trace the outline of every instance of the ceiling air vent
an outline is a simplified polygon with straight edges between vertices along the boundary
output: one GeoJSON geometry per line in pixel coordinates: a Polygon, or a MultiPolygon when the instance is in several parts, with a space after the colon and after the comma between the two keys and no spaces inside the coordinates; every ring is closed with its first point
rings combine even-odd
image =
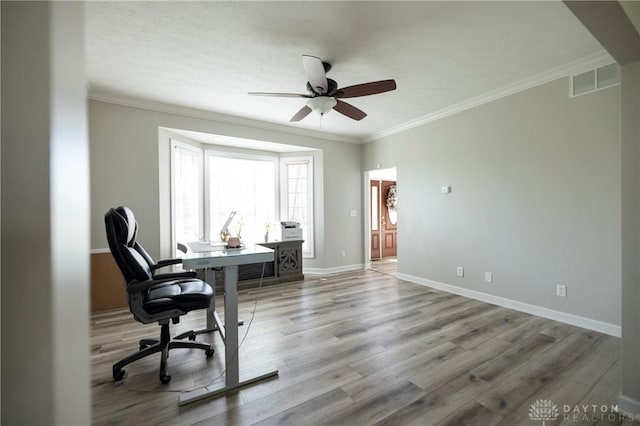
{"type": "Polygon", "coordinates": [[[589,93],[608,87],[615,85],[620,84],[620,69],[618,64],[614,63],[602,67],[579,74],[570,76],[570,97],[573,97],[589,93]]]}

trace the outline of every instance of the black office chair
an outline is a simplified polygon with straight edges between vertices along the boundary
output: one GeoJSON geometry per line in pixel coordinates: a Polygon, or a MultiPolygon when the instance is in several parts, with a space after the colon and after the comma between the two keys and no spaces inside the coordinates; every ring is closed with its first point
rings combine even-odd
{"type": "Polygon", "coordinates": [[[140,341],[139,351],[124,358],[113,365],[113,380],[118,381],[123,379],[125,373],[124,366],[154,353],[161,352],[160,381],[166,384],[172,378],[167,372],[168,350],[175,348],[195,348],[204,350],[207,357],[213,356],[215,350],[207,343],[181,340],[188,336],[189,340],[195,340],[195,332],[189,331],[173,338],[170,337],[169,320],[176,324],[181,316],[191,311],[207,308],[214,293],[212,288],[205,282],[195,278],[195,272],[180,272],[157,274],[156,269],[181,262],[177,259],[155,262],[137,242],[137,224],[132,211],[126,207],[111,208],[105,215],[106,234],[110,250],[124,278],[130,310],[137,321],[145,324],[157,321],[161,327],[160,340],[144,339],[140,341]]]}

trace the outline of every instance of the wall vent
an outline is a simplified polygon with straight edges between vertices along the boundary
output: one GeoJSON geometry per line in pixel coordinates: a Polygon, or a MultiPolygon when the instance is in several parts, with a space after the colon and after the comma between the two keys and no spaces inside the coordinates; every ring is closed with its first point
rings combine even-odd
{"type": "Polygon", "coordinates": [[[609,64],[580,74],[570,76],[570,97],[575,97],[589,93],[615,85],[620,84],[620,69],[617,63],[609,64]]]}

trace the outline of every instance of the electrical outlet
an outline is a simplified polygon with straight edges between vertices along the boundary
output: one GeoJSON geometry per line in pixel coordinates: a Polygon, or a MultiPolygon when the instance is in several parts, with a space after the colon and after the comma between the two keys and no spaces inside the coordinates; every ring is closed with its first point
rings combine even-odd
{"type": "Polygon", "coordinates": [[[490,283],[492,283],[493,279],[493,274],[490,272],[485,272],[485,282],[490,283]]]}
{"type": "Polygon", "coordinates": [[[460,266],[458,266],[457,269],[457,276],[460,277],[464,277],[464,268],[460,266]]]}
{"type": "Polygon", "coordinates": [[[560,285],[559,283],[556,287],[556,295],[559,297],[567,297],[567,289],[565,285],[560,285]]]}
{"type": "Polygon", "coordinates": [[[341,251],[341,256],[342,258],[346,258],[346,251],[344,250],[341,251]]]}

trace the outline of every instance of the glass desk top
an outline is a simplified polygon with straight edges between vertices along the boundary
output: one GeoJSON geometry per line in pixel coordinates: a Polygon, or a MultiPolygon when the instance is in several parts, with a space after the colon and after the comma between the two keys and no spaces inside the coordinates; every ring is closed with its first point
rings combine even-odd
{"type": "Polygon", "coordinates": [[[187,269],[195,269],[236,265],[240,265],[256,263],[269,262],[274,260],[274,250],[269,248],[258,245],[251,245],[236,249],[228,249],[223,246],[212,246],[210,251],[189,252],[182,257],[183,267],[187,269]]]}

